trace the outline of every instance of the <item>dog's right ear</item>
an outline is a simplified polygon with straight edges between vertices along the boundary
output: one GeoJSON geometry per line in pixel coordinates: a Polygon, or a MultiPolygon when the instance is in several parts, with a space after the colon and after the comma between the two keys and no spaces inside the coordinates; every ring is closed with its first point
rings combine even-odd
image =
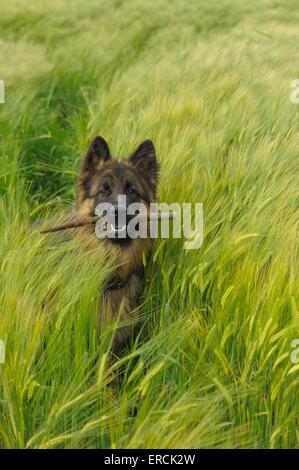
{"type": "Polygon", "coordinates": [[[102,163],[110,159],[111,157],[110,151],[107,143],[101,136],[97,136],[91,143],[89,147],[85,157],[83,161],[83,165],[86,170],[93,171],[97,169],[102,163]]]}
{"type": "Polygon", "coordinates": [[[103,163],[111,159],[111,156],[108,144],[101,136],[96,136],[91,143],[86,154],[83,159],[80,173],[79,178],[79,186],[83,187],[87,185],[92,175],[98,170],[99,170],[103,163]]]}

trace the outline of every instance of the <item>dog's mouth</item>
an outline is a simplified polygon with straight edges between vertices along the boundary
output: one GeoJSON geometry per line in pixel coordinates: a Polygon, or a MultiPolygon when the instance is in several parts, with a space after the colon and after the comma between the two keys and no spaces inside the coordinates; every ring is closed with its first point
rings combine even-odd
{"type": "Polygon", "coordinates": [[[111,229],[112,233],[122,233],[126,231],[127,227],[127,225],[126,224],[122,226],[118,227],[120,226],[113,225],[111,222],[109,225],[110,227],[110,231],[111,229]]]}
{"type": "Polygon", "coordinates": [[[130,238],[127,233],[127,224],[119,225],[116,224],[109,221],[108,222],[106,221],[102,226],[102,230],[106,237],[112,241],[119,242],[130,241],[130,238]]]}
{"type": "Polygon", "coordinates": [[[107,236],[109,241],[115,244],[116,244],[120,245],[124,247],[130,244],[132,240],[127,232],[128,228],[126,224],[121,225],[117,225],[113,223],[107,223],[107,236]]]}
{"type": "Polygon", "coordinates": [[[115,216],[115,213],[108,214],[104,214],[105,220],[99,221],[96,226],[96,233],[98,237],[102,239],[106,238],[112,242],[117,244],[128,245],[135,237],[131,237],[130,226],[130,221],[135,216],[126,214],[127,213],[120,214],[119,210],[115,216]]]}

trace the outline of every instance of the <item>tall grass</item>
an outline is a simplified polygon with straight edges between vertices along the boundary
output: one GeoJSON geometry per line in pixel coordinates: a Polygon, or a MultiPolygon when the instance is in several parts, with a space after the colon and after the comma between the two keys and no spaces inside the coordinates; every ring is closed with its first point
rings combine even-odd
{"type": "Polygon", "coordinates": [[[273,0],[243,2],[236,0],[151,2],[72,1],[71,6],[65,1],[1,1],[0,78],[6,82],[6,103],[0,106],[1,131],[0,200],[0,337],[6,344],[6,364],[0,364],[0,447],[36,448],[75,447],[298,447],[298,367],[291,362],[291,341],[298,336],[298,108],[290,102],[290,81],[298,76],[298,11],[295,0],[278,3],[273,0]],[[204,243],[200,250],[184,251],[182,240],[159,240],[146,267],[146,285],[141,332],[121,357],[111,358],[110,349],[113,327],[97,336],[96,326],[98,301],[102,284],[113,266],[101,246],[94,246],[94,239],[80,232],[70,241],[62,235],[39,235],[39,222],[67,210],[74,197],[74,184],[79,160],[91,137],[99,133],[107,139],[116,155],[125,155],[145,138],[153,138],[162,166],[159,200],[169,202],[204,202],[204,243]]]}

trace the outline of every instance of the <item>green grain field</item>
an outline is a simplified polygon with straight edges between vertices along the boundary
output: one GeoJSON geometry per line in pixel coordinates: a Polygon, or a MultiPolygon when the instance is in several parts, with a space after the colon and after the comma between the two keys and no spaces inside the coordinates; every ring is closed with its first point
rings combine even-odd
{"type": "Polygon", "coordinates": [[[5,448],[286,448],[299,447],[299,364],[291,360],[292,342],[299,337],[298,290],[299,106],[290,100],[292,80],[299,78],[299,9],[297,0],[183,0],[147,2],[143,0],[94,0],[84,1],[0,0],[0,78],[5,84],[5,103],[0,104],[0,339],[5,345],[5,362],[0,365],[0,447],[5,448]],[[105,261],[102,247],[86,256],[89,239],[81,233],[66,242],[61,234],[41,235],[38,228],[69,210],[75,195],[75,183],[80,159],[91,139],[98,134],[104,136],[116,156],[128,155],[145,138],[153,139],[161,165],[160,202],[203,202],[204,211],[204,242],[199,250],[184,250],[184,239],[158,239],[152,258],[146,262],[146,291],[141,314],[141,332],[120,357],[111,357],[110,349],[113,327],[97,339],[96,326],[99,290],[114,263],[105,261]]]}

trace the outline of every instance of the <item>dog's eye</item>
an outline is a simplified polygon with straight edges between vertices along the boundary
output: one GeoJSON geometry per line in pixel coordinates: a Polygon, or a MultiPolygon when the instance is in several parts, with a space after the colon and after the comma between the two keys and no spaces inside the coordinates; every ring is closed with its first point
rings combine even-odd
{"type": "Polygon", "coordinates": [[[110,193],[110,190],[108,186],[106,185],[98,192],[102,194],[106,194],[110,193]]]}
{"type": "Polygon", "coordinates": [[[128,194],[136,194],[137,192],[132,186],[128,186],[126,189],[128,194]]]}

